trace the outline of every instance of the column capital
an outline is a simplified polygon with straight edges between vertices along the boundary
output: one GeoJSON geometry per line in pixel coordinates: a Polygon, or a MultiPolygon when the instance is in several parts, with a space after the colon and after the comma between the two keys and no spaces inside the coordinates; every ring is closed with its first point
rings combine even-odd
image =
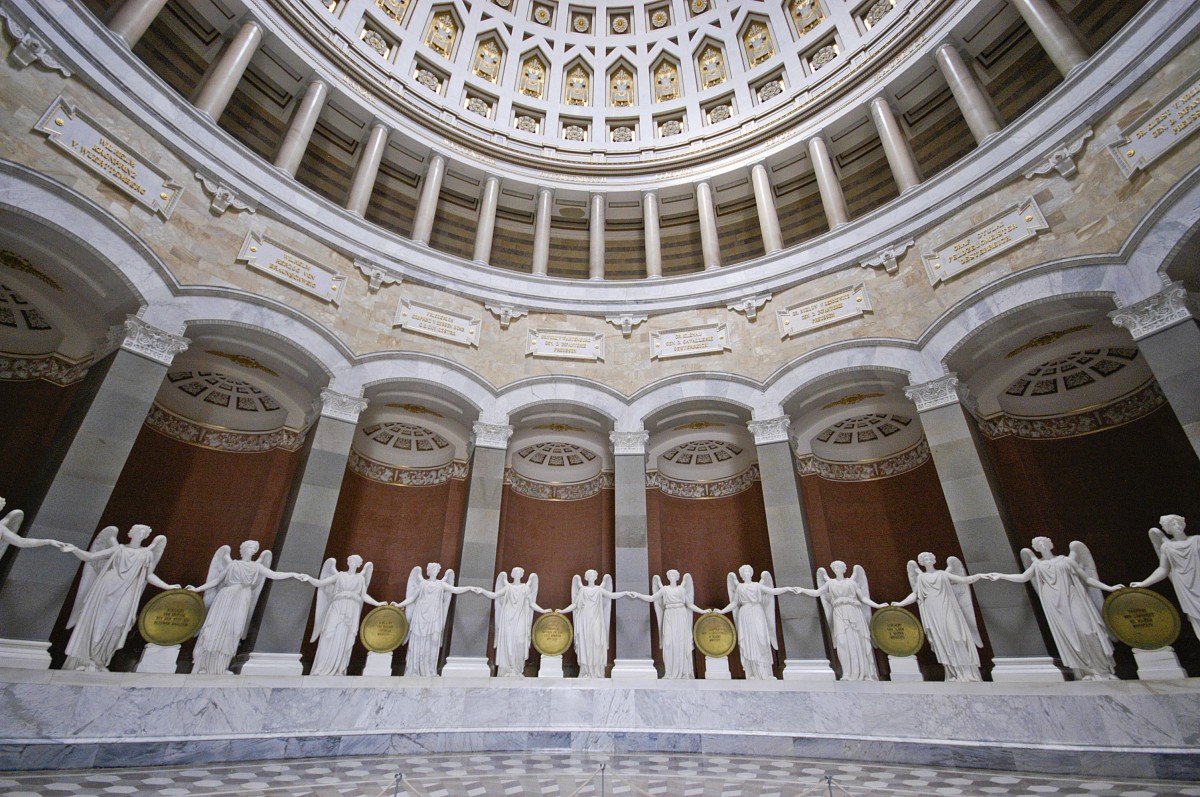
{"type": "Polygon", "coordinates": [[[635,431],[614,431],[610,433],[610,439],[614,455],[645,455],[650,433],[644,430],[635,431]]]}
{"type": "Polygon", "coordinates": [[[790,420],[785,414],[774,418],[749,421],[747,426],[754,437],[755,445],[762,445],[779,442],[787,442],[789,438],[790,420]]]}
{"type": "Polygon", "coordinates": [[[554,194],[554,189],[547,187],[543,186],[538,188],[538,195],[541,196],[545,195],[552,197],[554,194]]]}
{"type": "Polygon", "coordinates": [[[167,366],[171,364],[176,356],[186,350],[191,342],[188,338],[172,334],[152,325],[133,315],[129,315],[124,323],[111,327],[105,341],[96,355],[98,359],[119,348],[167,366]]]}
{"type": "Polygon", "coordinates": [[[506,424],[495,424],[476,421],[472,428],[475,446],[479,447],[503,450],[507,449],[509,439],[513,433],[513,426],[506,424]]]}
{"type": "Polygon", "coordinates": [[[367,407],[368,399],[340,393],[327,388],[320,391],[320,415],[326,417],[351,423],[357,423],[360,414],[367,407]]]}
{"type": "Polygon", "coordinates": [[[904,390],[906,396],[915,403],[919,412],[935,409],[957,403],[966,403],[968,399],[967,388],[960,383],[956,374],[950,373],[936,379],[921,383],[908,386],[904,390]]]}
{"type": "Polygon", "coordinates": [[[1181,282],[1175,281],[1159,292],[1139,301],[1121,307],[1109,313],[1109,317],[1116,326],[1128,329],[1136,342],[1148,336],[1187,320],[1200,318],[1200,301],[1188,292],[1181,282]]]}

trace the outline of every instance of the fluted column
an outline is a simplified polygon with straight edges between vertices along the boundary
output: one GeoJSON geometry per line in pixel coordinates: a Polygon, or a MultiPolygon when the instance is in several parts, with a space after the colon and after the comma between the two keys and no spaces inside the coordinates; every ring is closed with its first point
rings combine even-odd
{"type": "Polygon", "coordinates": [[[250,19],[242,25],[238,32],[223,51],[204,84],[195,102],[196,107],[210,116],[215,120],[220,118],[262,40],[263,32],[261,25],[250,19]]]}
{"type": "Polygon", "coordinates": [[[939,46],[935,52],[938,65],[965,120],[974,137],[978,143],[999,132],[1002,125],[990,99],[955,45],[948,42],[939,46]]]}
{"type": "MultiPolygon", "coordinates": [[[[513,430],[508,424],[476,422],[473,427],[474,445],[458,583],[462,586],[477,586],[490,591],[494,586],[506,449],[513,430]]],[[[487,598],[469,592],[456,597],[449,653],[441,675],[448,677],[490,677],[491,669],[488,660],[488,643],[492,605],[487,598]]]]}
{"type": "Polygon", "coordinates": [[[165,6],[168,0],[126,0],[116,12],[108,23],[109,29],[124,40],[131,48],[137,43],[165,6]]]}
{"type": "Polygon", "coordinates": [[[764,163],[756,163],[751,170],[751,178],[756,204],[757,211],[765,252],[769,254],[783,248],[782,236],[776,207],[767,169],[764,163]]]}
{"type": "MultiPolygon", "coordinates": [[[[650,589],[645,457],[648,432],[641,430],[614,432],[610,434],[614,455],[615,517],[615,590],[647,593],[650,589]]],[[[611,675],[613,679],[635,678],[656,679],[657,675],[651,652],[649,606],[638,601],[622,600],[616,602],[616,653],[611,675]]]]}
{"type": "Polygon", "coordinates": [[[551,217],[553,194],[551,189],[542,187],[538,191],[535,210],[534,237],[532,256],[532,273],[536,275],[544,275],[548,274],[550,242],[551,217]]]}
{"type": "Polygon", "coordinates": [[[695,185],[695,197],[697,205],[701,240],[703,266],[706,271],[721,267],[720,247],[716,219],[716,211],[711,186],[708,181],[701,181],[695,185]]]}
{"type": "Polygon", "coordinates": [[[901,194],[920,184],[923,179],[909,142],[904,135],[894,110],[885,97],[874,97],[870,103],[871,116],[877,130],[894,179],[901,194]]]}
{"type": "Polygon", "coordinates": [[[850,221],[847,204],[831,160],[827,143],[822,135],[817,135],[808,141],[808,152],[814,168],[820,195],[830,230],[850,221]]]}
{"type": "Polygon", "coordinates": [[[325,104],[328,93],[328,86],[321,80],[315,79],[310,82],[293,115],[275,158],[274,165],[294,177],[310,142],[313,131],[325,104]]]}
{"type": "Polygon", "coordinates": [[[589,279],[596,280],[603,280],[605,269],[605,195],[598,193],[593,193],[590,197],[589,240],[589,279]]]}
{"type": "Polygon", "coordinates": [[[429,243],[446,168],[446,160],[444,156],[435,153],[431,155],[421,191],[415,215],[412,240],[424,244],[429,243]]]}
{"type": "MultiPolygon", "coordinates": [[[[132,315],[123,324],[112,329],[96,360],[77,389],[73,405],[48,447],[54,459],[42,472],[26,474],[28,505],[8,508],[26,510],[27,537],[59,540],[87,550],[145,419],[174,358],[188,347],[188,340],[155,327],[132,315]]],[[[49,637],[79,569],[79,560],[45,548],[20,550],[0,591],[0,665],[44,669],[50,666],[49,637]]]]}
{"type": "Polygon", "coordinates": [[[373,125],[367,141],[363,147],[353,175],[345,206],[350,212],[360,216],[365,215],[375,184],[384,152],[386,148],[389,133],[388,129],[382,122],[376,121],[373,125]]]}
{"type": "Polygon", "coordinates": [[[661,239],[658,195],[654,192],[644,192],[642,196],[646,274],[646,278],[660,278],[662,274],[662,262],[661,239]]]}
{"type": "Polygon", "coordinates": [[[1087,47],[1055,7],[1054,3],[1049,0],[1008,0],[1023,18],[1033,34],[1057,68],[1065,76],[1089,58],[1087,47]]]}
{"type": "Polygon", "coordinates": [[[485,180],[477,222],[473,259],[476,263],[489,263],[492,249],[500,189],[500,179],[493,175],[488,175],[485,180]]]}

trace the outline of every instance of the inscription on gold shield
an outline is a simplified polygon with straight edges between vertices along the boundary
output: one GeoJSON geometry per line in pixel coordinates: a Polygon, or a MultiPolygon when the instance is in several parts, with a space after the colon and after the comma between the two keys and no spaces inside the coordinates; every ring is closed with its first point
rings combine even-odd
{"type": "Polygon", "coordinates": [[[700,616],[694,624],[693,637],[697,649],[708,658],[719,658],[727,656],[734,649],[736,642],[736,632],[733,624],[726,616],[719,614],[705,614],[700,616]]]}
{"type": "Polygon", "coordinates": [[[1104,621],[1118,639],[1131,647],[1146,650],[1152,650],[1164,647],[1174,642],[1179,635],[1181,628],[1181,618],[1174,606],[1165,598],[1154,591],[1142,588],[1124,588],[1111,593],[1106,597],[1103,608],[1104,621]]]}
{"type": "Polygon", "coordinates": [[[541,654],[547,656],[560,656],[570,648],[573,640],[573,627],[569,619],[563,614],[556,612],[549,612],[542,615],[534,622],[532,630],[532,639],[535,649],[541,654]]]}
{"type": "Polygon", "coordinates": [[[369,612],[360,625],[360,641],[367,650],[376,653],[389,653],[402,645],[408,636],[409,624],[404,611],[392,605],[382,605],[369,612]]]}
{"type": "Polygon", "coordinates": [[[141,611],[138,621],[139,632],[146,641],[155,645],[168,646],[179,644],[191,638],[200,630],[207,612],[203,599],[198,593],[183,589],[163,591],[150,600],[141,611]]]}
{"type": "Polygon", "coordinates": [[[890,656],[905,657],[915,655],[924,644],[924,633],[920,622],[914,614],[902,607],[886,607],[875,612],[871,620],[870,626],[872,638],[877,647],[890,656]]]}

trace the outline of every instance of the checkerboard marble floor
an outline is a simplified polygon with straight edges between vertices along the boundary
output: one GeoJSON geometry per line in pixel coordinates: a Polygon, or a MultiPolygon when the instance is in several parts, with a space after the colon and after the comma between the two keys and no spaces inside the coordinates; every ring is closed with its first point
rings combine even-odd
{"type": "Polygon", "coordinates": [[[804,797],[936,797],[941,796],[1024,797],[1200,797],[1200,786],[1180,782],[1097,779],[868,764],[848,764],[815,760],[683,755],[538,753],[508,753],[289,760],[192,767],[155,767],[0,774],[0,794],[4,797],[108,797],[115,794],[148,797],[236,796],[241,797],[501,797],[601,797],[621,795],[632,797],[804,797]]]}

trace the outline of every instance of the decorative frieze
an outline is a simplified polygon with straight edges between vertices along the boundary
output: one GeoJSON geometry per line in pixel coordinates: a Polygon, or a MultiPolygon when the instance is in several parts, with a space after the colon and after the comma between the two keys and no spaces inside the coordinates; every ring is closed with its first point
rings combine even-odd
{"type": "Polygon", "coordinates": [[[1144,170],[1194,133],[1200,128],[1200,75],[1196,75],[1176,96],[1159,103],[1130,126],[1122,130],[1120,138],[1108,148],[1126,178],[1131,178],[1138,169],[1144,170]]]}
{"type": "Polygon", "coordinates": [[[760,478],[758,465],[756,464],[739,474],[726,478],[710,481],[688,481],[672,479],[656,471],[647,472],[646,485],[647,489],[657,489],[666,495],[679,498],[694,499],[702,499],[726,497],[740,493],[751,488],[760,478]]]}
{"type": "Polygon", "coordinates": [[[529,329],[527,341],[526,353],[536,357],[597,361],[603,361],[605,356],[604,337],[602,333],[597,333],[565,330],[543,329],[529,329]]]}
{"type": "Polygon", "coordinates": [[[356,474],[371,481],[387,484],[405,486],[435,486],[451,480],[465,480],[468,473],[467,462],[455,461],[433,468],[417,468],[393,466],[378,462],[363,456],[356,449],[351,449],[348,464],[349,469],[356,474]]]}
{"type": "Polygon", "coordinates": [[[92,363],[92,359],[85,359],[77,362],[73,362],[56,354],[31,356],[5,353],[0,355],[0,381],[30,381],[40,379],[62,386],[66,386],[82,380],[92,363]]]}
{"type": "Polygon", "coordinates": [[[244,240],[236,260],[247,264],[249,268],[268,275],[324,301],[339,305],[343,294],[346,278],[335,270],[311,261],[285,246],[269,238],[263,233],[251,231],[244,240]]]}
{"type": "Polygon", "coordinates": [[[1127,329],[1136,341],[1190,319],[1200,318],[1200,304],[1195,297],[1188,292],[1182,282],[1171,282],[1164,290],[1144,299],[1124,306],[1108,314],[1114,324],[1127,329]]]}
{"type": "Polygon", "coordinates": [[[59,95],[35,125],[34,130],[46,134],[50,142],[142,206],[157,214],[164,220],[170,217],[183,191],[183,187],[164,172],[148,162],[122,141],[103,128],[89,116],[68,103],[59,95]]]}
{"type": "Polygon", "coordinates": [[[474,444],[479,447],[503,450],[507,449],[508,441],[513,433],[513,428],[506,424],[494,424],[482,422],[475,422],[472,427],[474,444]]]}
{"type": "Polygon", "coordinates": [[[747,425],[754,438],[755,444],[760,445],[787,441],[790,425],[790,419],[786,416],[779,416],[774,418],[762,420],[752,420],[747,425]]]}
{"type": "Polygon", "coordinates": [[[983,262],[1013,248],[1047,230],[1049,226],[1035,200],[1030,197],[964,234],[937,247],[933,253],[921,256],[931,285],[947,280],[970,269],[983,262]]]}
{"type": "Polygon", "coordinates": [[[1035,176],[1048,174],[1052,171],[1056,171],[1061,176],[1068,179],[1075,176],[1079,172],[1075,163],[1075,158],[1082,149],[1085,143],[1093,134],[1092,128],[1087,128],[1077,136],[1054,149],[1047,155],[1046,159],[1030,170],[1024,173],[1025,179],[1031,179],[1035,176]]]}
{"type": "Polygon", "coordinates": [[[652,359],[665,359],[703,354],[718,353],[732,349],[726,323],[714,323],[697,326],[651,333],[652,359]]]}
{"type": "Polygon", "coordinates": [[[777,319],[781,338],[786,338],[863,315],[872,309],[869,297],[863,283],[832,292],[811,300],[791,305],[777,312],[777,319]]]}
{"type": "Polygon", "coordinates": [[[189,420],[170,412],[154,403],[144,423],[147,427],[173,440],[210,449],[235,453],[260,453],[276,449],[296,452],[305,440],[305,433],[284,427],[270,432],[247,432],[209,427],[189,420]]]}
{"type": "Polygon", "coordinates": [[[532,480],[517,473],[511,468],[505,468],[505,483],[509,485],[514,492],[534,499],[564,501],[581,500],[597,495],[602,489],[614,489],[613,473],[603,472],[588,480],[574,483],[549,483],[532,480]]]}
{"type": "Polygon", "coordinates": [[[1042,440],[1075,437],[1118,426],[1137,420],[1166,405],[1166,399],[1157,382],[1152,380],[1136,392],[1107,405],[1074,414],[1045,418],[1022,418],[1003,414],[979,420],[979,428],[984,435],[992,439],[1011,435],[1019,438],[1042,440]]]}
{"type": "Polygon", "coordinates": [[[796,464],[798,474],[802,476],[815,475],[828,480],[837,481],[864,481],[890,477],[902,474],[917,468],[929,461],[931,452],[927,442],[923,437],[916,445],[898,454],[874,461],[845,463],[834,462],[821,459],[812,454],[801,455],[797,457],[796,464]]]}
{"type": "Polygon", "coordinates": [[[361,413],[368,405],[368,399],[344,394],[326,388],[321,390],[320,399],[321,407],[320,412],[321,416],[356,424],[361,413]]]}
{"type": "Polygon", "coordinates": [[[480,339],[481,320],[408,299],[401,299],[393,322],[393,326],[432,337],[438,338],[469,346],[477,347],[480,339]]]}
{"type": "Polygon", "coordinates": [[[111,327],[105,342],[96,356],[96,360],[119,348],[141,356],[167,366],[171,365],[175,357],[186,350],[191,342],[188,338],[174,335],[151,325],[134,315],[128,315],[124,324],[111,327]]]}
{"type": "Polygon", "coordinates": [[[909,386],[904,389],[905,395],[915,403],[919,413],[960,402],[960,384],[956,374],[948,374],[942,377],[923,383],[909,386]]]}
{"type": "Polygon", "coordinates": [[[636,431],[615,431],[610,433],[610,440],[614,455],[645,455],[649,437],[649,433],[643,429],[636,431]]]}

